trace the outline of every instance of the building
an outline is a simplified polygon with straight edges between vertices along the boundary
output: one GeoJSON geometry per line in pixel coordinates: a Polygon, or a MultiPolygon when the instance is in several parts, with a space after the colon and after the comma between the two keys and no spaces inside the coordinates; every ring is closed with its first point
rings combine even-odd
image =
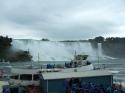
{"type": "Polygon", "coordinates": [[[41,90],[42,89],[44,93],[66,93],[64,92],[65,90],[64,82],[65,80],[70,81],[70,79],[79,79],[81,83],[92,82],[94,84],[99,85],[103,85],[105,89],[106,87],[107,89],[107,87],[112,85],[113,83],[113,78],[112,73],[108,72],[110,71],[104,70],[95,70],[89,71],[77,72],[77,70],[73,72],[52,72],[42,73],[40,81],[41,90]]]}

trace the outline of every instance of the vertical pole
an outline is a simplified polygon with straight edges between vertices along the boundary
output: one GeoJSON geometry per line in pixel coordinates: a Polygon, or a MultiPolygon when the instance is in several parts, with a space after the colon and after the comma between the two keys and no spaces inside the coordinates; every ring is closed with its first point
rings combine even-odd
{"type": "Polygon", "coordinates": [[[76,55],[76,49],[75,51],[75,57],[76,55]]]}
{"type": "Polygon", "coordinates": [[[99,52],[98,54],[98,70],[99,68],[99,52]]]}
{"type": "Polygon", "coordinates": [[[113,76],[111,76],[111,87],[113,84],[113,76]]]}
{"type": "Polygon", "coordinates": [[[38,54],[38,64],[39,62],[39,52],[38,54]]]}
{"type": "MultiPolygon", "coordinates": [[[[41,66],[39,61],[40,57],[39,56],[39,51],[38,53],[38,66],[40,66],[41,66]]],[[[40,68],[41,68],[42,67],[40,67],[40,68]]]]}
{"type": "Polygon", "coordinates": [[[32,80],[30,81],[34,82],[33,78],[34,76],[35,75],[31,74],[32,76],[32,80]]]}
{"type": "Polygon", "coordinates": [[[100,48],[100,43],[98,43],[98,49],[97,53],[98,57],[98,70],[99,68],[99,62],[100,58],[99,60],[100,53],[99,53],[101,49],[100,48]]]}
{"type": "Polygon", "coordinates": [[[47,93],[48,93],[48,79],[47,81],[47,93]]]}

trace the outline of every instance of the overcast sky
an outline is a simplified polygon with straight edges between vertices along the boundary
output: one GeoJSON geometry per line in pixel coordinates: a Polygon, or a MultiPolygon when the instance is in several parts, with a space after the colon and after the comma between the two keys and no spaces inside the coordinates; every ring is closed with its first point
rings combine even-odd
{"type": "Polygon", "coordinates": [[[104,36],[106,37],[111,36],[124,37],[125,35],[125,0],[0,0],[0,35],[8,35],[9,37],[16,38],[29,38],[36,39],[47,38],[52,40],[75,39],[84,39],[93,38],[97,36],[104,36]]]}

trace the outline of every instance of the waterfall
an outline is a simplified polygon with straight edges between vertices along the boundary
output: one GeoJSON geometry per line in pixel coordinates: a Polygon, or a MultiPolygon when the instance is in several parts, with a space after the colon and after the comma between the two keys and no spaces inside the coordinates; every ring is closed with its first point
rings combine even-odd
{"type": "Polygon", "coordinates": [[[73,57],[75,53],[76,50],[76,54],[85,54],[89,55],[89,59],[92,60],[96,60],[97,58],[96,50],[94,50],[89,42],[64,42],[52,41],[48,41],[32,40],[13,40],[12,45],[13,45],[13,49],[18,49],[25,50],[27,51],[28,49],[33,57],[33,60],[36,61],[38,60],[38,53],[39,55],[39,60],[42,61],[68,61],[72,59],[73,59],[73,57]]]}
{"type": "Polygon", "coordinates": [[[104,56],[102,52],[102,43],[98,43],[98,56],[101,58],[105,57],[104,56]]]}

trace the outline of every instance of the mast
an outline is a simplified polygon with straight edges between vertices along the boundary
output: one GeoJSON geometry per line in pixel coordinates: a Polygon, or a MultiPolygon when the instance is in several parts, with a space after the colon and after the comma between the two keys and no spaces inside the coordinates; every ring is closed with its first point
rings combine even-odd
{"type": "Polygon", "coordinates": [[[38,64],[39,62],[39,52],[38,54],[38,64]]]}
{"type": "Polygon", "coordinates": [[[101,43],[98,43],[98,50],[97,54],[98,58],[98,67],[99,69],[99,64],[100,58],[101,52],[100,54],[101,48],[101,43]]]}
{"type": "Polygon", "coordinates": [[[75,51],[75,55],[74,55],[76,58],[76,49],[75,51]]]}
{"type": "Polygon", "coordinates": [[[99,67],[99,52],[98,54],[98,69],[99,67]]]}

